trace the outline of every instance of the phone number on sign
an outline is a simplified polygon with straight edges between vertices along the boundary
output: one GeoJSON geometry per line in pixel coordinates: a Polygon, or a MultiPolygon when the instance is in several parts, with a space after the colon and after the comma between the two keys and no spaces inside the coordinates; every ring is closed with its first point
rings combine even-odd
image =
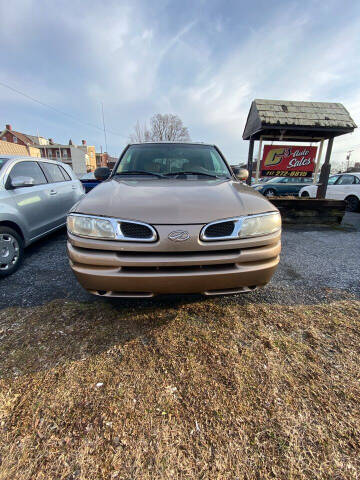
{"type": "Polygon", "coordinates": [[[285,177],[310,177],[312,176],[312,172],[300,171],[287,171],[273,170],[269,170],[267,171],[262,171],[261,174],[263,176],[285,177]]]}

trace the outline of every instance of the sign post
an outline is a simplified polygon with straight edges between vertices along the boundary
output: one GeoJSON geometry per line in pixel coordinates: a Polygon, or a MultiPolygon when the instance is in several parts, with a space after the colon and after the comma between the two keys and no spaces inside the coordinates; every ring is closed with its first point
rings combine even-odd
{"type": "Polygon", "coordinates": [[[256,183],[258,183],[259,179],[260,165],[261,159],[262,141],[262,137],[260,137],[259,148],[258,152],[258,156],[256,170],[256,183]]]}
{"type": "Polygon", "coordinates": [[[332,150],[333,142],[334,138],[330,138],[328,141],[327,149],[325,159],[325,161],[321,169],[320,177],[319,182],[319,186],[317,190],[317,193],[316,198],[325,198],[327,189],[329,175],[331,170],[330,159],[332,150]]]}
{"type": "MultiPolygon", "coordinates": [[[[289,144],[293,142],[307,142],[311,143],[329,140],[325,163],[321,171],[321,185],[318,191],[318,195],[325,196],[329,170],[332,141],[334,137],[353,132],[357,126],[346,109],[341,103],[327,102],[315,102],[260,99],[254,99],[251,104],[242,136],[243,140],[249,140],[249,148],[248,163],[249,177],[246,183],[251,184],[254,141],[265,141],[289,144]]],[[[316,147],[297,147],[288,147],[288,152],[283,151],[271,152],[269,158],[263,158],[263,164],[261,168],[261,175],[273,176],[310,177],[315,169],[316,147]],[[293,153],[298,149],[298,154],[293,153]],[[308,152],[301,152],[308,149],[308,152]]],[[[321,156],[321,151],[317,161],[320,162],[321,156]]],[[[272,148],[280,149],[281,145],[272,148]]]]}
{"type": "Polygon", "coordinates": [[[251,185],[252,175],[253,159],[254,141],[253,139],[250,139],[249,149],[248,154],[248,169],[249,175],[246,181],[247,185],[251,185]]]}
{"type": "Polygon", "coordinates": [[[316,184],[317,182],[317,177],[319,172],[321,159],[322,155],[323,147],[324,143],[324,139],[322,139],[320,143],[319,151],[318,153],[315,170],[313,180],[313,184],[316,184]]]}

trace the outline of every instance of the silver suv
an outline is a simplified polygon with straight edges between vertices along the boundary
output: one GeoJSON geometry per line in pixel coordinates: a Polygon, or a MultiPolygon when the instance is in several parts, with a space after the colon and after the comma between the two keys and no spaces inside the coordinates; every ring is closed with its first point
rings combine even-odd
{"type": "Polygon", "coordinates": [[[0,277],[14,273],[19,266],[24,254],[24,247],[47,234],[65,225],[66,221],[66,216],[71,207],[84,196],[84,188],[69,166],[63,163],[40,158],[10,156],[0,155],[0,277]]]}

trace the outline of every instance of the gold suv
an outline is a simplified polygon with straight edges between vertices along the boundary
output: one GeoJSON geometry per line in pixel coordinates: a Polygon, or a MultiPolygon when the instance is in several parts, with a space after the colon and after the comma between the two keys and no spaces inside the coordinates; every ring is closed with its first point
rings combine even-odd
{"type": "Polygon", "coordinates": [[[278,264],[281,247],[281,218],[277,209],[259,193],[241,183],[228,165],[219,149],[212,145],[184,143],[145,143],[127,145],[112,172],[106,168],[96,169],[95,176],[103,181],[74,206],[67,219],[68,235],[68,252],[71,266],[80,284],[92,294],[115,297],[150,297],[157,294],[196,293],[211,295],[248,292],[269,282],[278,264]]]}

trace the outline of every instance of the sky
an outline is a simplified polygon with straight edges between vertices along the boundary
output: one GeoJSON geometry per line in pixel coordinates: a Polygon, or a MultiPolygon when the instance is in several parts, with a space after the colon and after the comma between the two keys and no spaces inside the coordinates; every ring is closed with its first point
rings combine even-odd
{"type": "MultiPolygon", "coordinates": [[[[255,0],[247,2],[239,0],[155,0],[151,2],[144,0],[59,0],[55,1],[35,0],[0,0],[0,43],[2,47],[0,74],[0,127],[11,124],[14,130],[53,139],[66,144],[70,138],[78,145],[84,139],[99,150],[106,149],[102,127],[101,102],[104,108],[108,152],[116,157],[121,153],[137,120],[144,123],[155,113],[177,114],[188,128],[192,140],[214,143],[221,149],[231,164],[244,163],[247,158],[248,143],[241,138],[252,99],[258,98],[309,101],[342,102],[356,123],[360,126],[360,2],[356,0],[293,1],[289,0],[255,0]],[[36,102],[2,85],[3,84],[32,97],[36,102]]],[[[334,139],[332,164],[344,165],[347,150],[352,150],[351,162],[360,161],[360,133],[358,129],[353,133],[334,139]]]]}

